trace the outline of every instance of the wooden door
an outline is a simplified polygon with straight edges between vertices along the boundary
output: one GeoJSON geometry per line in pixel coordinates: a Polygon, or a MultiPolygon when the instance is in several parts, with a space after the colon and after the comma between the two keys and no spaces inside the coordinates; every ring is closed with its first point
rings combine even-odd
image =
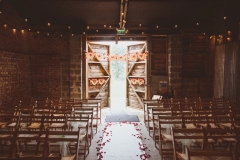
{"type": "Polygon", "coordinates": [[[88,51],[87,53],[88,55],[86,59],[86,98],[93,98],[102,99],[102,107],[109,107],[108,100],[108,98],[110,94],[110,65],[109,60],[107,57],[109,54],[109,50],[110,46],[108,45],[98,44],[92,43],[88,43],[88,51]]]}
{"type": "Polygon", "coordinates": [[[127,48],[128,50],[127,67],[127,96],[128,106],[135,108],[139,108],[141,109],[143,108],[142,99],[147,99],[147,62],[146,58],[143,59],[138,56],[140,52],[141,53],[145,53],[146,48],[146,44],[144,43],[140,43],[140,44],[128,46],[127,48]]]}

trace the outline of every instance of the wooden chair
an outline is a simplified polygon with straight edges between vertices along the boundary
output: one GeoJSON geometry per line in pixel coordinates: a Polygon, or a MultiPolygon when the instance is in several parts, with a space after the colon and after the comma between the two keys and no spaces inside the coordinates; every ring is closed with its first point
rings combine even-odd
{"type": "Polygon", "coordinates": [[[85,108],[89,108],[89,107],[93,108],[93,120],[91,124],[90,122],[90,126],[92,126],[92,128],[95,128],[95,133],[97,133],[98,129],[99,120],[101,119],[100,115],[100,111],[101,109],[98,101],[94,101],[92,98],[91,100],[89,100],[86,102],[82,102],[82,107],[85,108]]]}
{"type": "Polygon", "coordinates": [[[228,128],[223,129],[223,128],[218,129],[214,129],[210,128],[212,129],[205,129],[206,141],[207,139],[208,144],[212,150],[215,150],[216,147],[220,147],[226,150],[236,149],[239,142],[237,134],[235,129],[226,129],[228,128]]]}
{"type": "MultiPolygon", "coordinates": [[[[93,137],[93,125],[91,125],[93,122],[93,117],[94,111],[92,107],[78,107],[74,106],[74,111],[73,116],[76,117],[80,117],[89,116],[89,123],[88,127],[90,128],[90,133],[88,133],[89,143],[90,147],[91,145],[91,141],[93,137]]],[[[68,122],[70,120],[72,120],[68,118],[68,122]]],[[[84,125],[85,127],[85,124],[84,125]]]]}
{"type": "Polygon", "coordinates": [[[164,156],[168,156],[173,155],[173,151],[172,142],[173,140],[171,134],[171,127],[181,128],[186,126],[182,126],[182,116],[175,116],[167,115],[169,116],[162,115],[158,115],[158,128],[158,137],[155,136],[155,147],[159,149],[159,153],[162,159],[163,159],[164,156]],[[158,148],[157,145],[157,140],[158,142],[158,148]]]}
{"type": "Polygon", "coordinates": [[[16,148],[15,144],[16,140],[16,134],[15,130],[0,130],[0,159],[13,159],[14,157],[14,153],[17,151],[15,150],[16,148]]]}
{"type": "Polygon", "coordinates": [[[156,106],[159,107],[162,105],[158,103],[160,102],[157,100],[143,100],[143,107],[144,119],[144,123],[146,127],[147,125],[148,116],[149,112],[148,114],[148,107],[149,109],[151,105],[147,103],[150,103],[154,105],[152,107],[156,106]]]}
{"type": "Polygon", "coordinates": [[[148,126],[149,136],[152,137],[153,137],[154,141],[156,136],[157,136],[156,131],[158,130],[159,126],[158,127],[159,121],[158,116],[170,116],[172,115],[170,110],[172,109],[168,108],[162,108],[158,107],[154,107],[150,109],[151,115],[149,115],[148,126]]]}
{"type": "Polygon", "coordinates": [[[204,150],[206,145],[205,138],[204,129],[200,128],[189,129],[185,128],[176,128],[172,127],[171,129],[172,133],[172,137],[173,141],[172,140],[173,145],[174,157],[175,160],[182,159],[186,159],[186,153],[182,153],[184,152],[186,146],[189,149],[193,150],[192,147],[193,146],[194,146],[194,150],[204,150]]]}
{"type": "Polygon", "coordinates": [[[37,157],[41,156],[45,154],[45,150],[44,145],[46,145],[45,138],[41,136],[46,134],[46,131],[40,130],[21,130],[17,129],[16,132],[16,140],[17,148],[18,152],[16,153],[23,153],[21,154],[25,157],[31,156],[29,157],[37,157]],[[42,145],[42,150],[40,150],[40,149],[42,145]],[[33,150],[31,149],[36,148],[33,150]]]}
{"type": "MultiPolygon", "coordinates": [[[[91,138],[89,138],[89,124],[91,120],[91,115],[85,114],[79,114],[81,113],[74,115],[68,117],[68,122],[70,122],[72,126],[73,125],[77,126],[77,128],[83,130],[79,133],[82,135],[81,140],[82,138],[81,142],[84,143],[78,146],[80,147],[79,150],[80,151],[79,155],[83,155],[83,156],[85,160],[86,156],[90,153],[89,148],[91,144],[91,138]]],[[[76,142],[70,142],[68,146],[71,154],[76,153],[75,151],[76,147],[76,142]]],[[[70,126],[71,130],[76,130],[76,127],[71,127],[70,126]]]]}
{"type": "Polygon", "coordinates": [[[234,160],[234,153],[233,153],[230,151],[211,151],[207,150],[209,151],[203,150],[205,151],[199,150],[189,150],[186,146],[185,151],[184,157],[183,157],[179,159],[185,160],[189,160],[196,159],[199,157],[199,159],[208,159],[206,158],[212,159],[216,159],[221,158],[225,160],[234,160]]]}
{"type": "Polygon", "coordinates": [[[16,156],[15,160],[62,160],[62,157],[60,153],[59,156],[51,157],[52,156],[47,156],[33,157],[26,157],[24,156],[20,153],[19,152],[16,156]]]}
{"type": "Polygon", "coordinates": [[[152,108],[157,108],[155,107],[160,108],[162,108],[162,105],[159,103],[146,103],[145,107],[144,108],[145,112],[144,110],[144,118],[145,124],[149,132],[149,134],[150,136],[150,132],[153,130],[153,126],[151,126],[153,117],[152,116],[152,108]]]}
{"type": "MultiPolygon", "coordinates": [[[[87,135],[85,134],[81,134],[81,128],[80,128],[76,131],[54,131],[47,129],[46,136],[47,143],[46,150],[47,148],[46,156],[47,156],[51,155],[50,146],[51,143],[62,143],[61,146],[62,146],[61,153],[57,154],[57,155],[61,154],[66,160],[68,158],[66,157],[72,158],[73,155],[68,155],[68,153],[63,153],[67,150],[67,146],[71,145],[70,144],[70,143],[74,143],[74,148],[76,159],[78,159],[79,155],[82,155],[79,153],[80,149],[80,144],[83,140],[84,142],[84,154],[83,152],[84,160],[85,160],[86,156],[87,156],[88,146],[87,135]],[[64,143],[67,142],[68,144],[64,143]]],[[[72,153],[71,151],[70,153],[72,153]]]]}

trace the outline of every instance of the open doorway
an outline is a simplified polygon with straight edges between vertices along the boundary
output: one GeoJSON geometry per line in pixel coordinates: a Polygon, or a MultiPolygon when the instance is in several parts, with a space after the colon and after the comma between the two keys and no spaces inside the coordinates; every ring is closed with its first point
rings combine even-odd
{"type": "Polygon", "coordinates": [[[87,64],[88,72],[88,82],[90,82],[90,85],[87,84],[88,88],[88,96],[92,96],[96,98],[100,98],[104,100],[107,98],[107,106],[113,109],[124,109],[127,105],[131,106],[135,104],[138,106],[145,92],[144,87],[144,82],[139,85],[133,82],[134,80],[145,79],[146,74],[145,60],[138,59],[134,60],[133,59],[129,59],[129,57],[135,56],[135,53],[141,53],[145,51],[145,42],[141,41],[119,41],[116,45],[116,41],[107,41],[95,42],[91,41],[88,45],[89,52],[95,52],[97,56],[101,54],[108,54],[108,58],[100,59],[93,60],[89,60],[87,64]],[[125,54],[128,58],[123,58],[122,60],[118,58],[110,58],[111,56],[120,57],[120,56],[124,57],[125,54]],[[98,82],[104,78],[105,83],[101,84],[92,82],[98,82]],[[106,95],[106,97],[100,97],[106,95]]]}

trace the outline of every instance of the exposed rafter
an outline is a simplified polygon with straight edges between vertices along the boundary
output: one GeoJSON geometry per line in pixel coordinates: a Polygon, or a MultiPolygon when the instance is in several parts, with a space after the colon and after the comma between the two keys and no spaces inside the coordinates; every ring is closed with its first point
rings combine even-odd
{"type": "Polygon", "coordinates": [[[120,23],[120,28],[123,29],[125,28],[126,21],[127,9],[128,4],[128,0],[121,0],[120,9],[120,21],[119,25],[120,23]]]}

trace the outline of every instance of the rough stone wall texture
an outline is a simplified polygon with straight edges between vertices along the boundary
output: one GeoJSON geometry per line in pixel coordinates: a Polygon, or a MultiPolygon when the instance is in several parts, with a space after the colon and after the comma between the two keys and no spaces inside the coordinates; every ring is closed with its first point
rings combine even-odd
{"type": "Polygon", "coordinates": [[[181,92],[182,88],[182,36],[178,34],[174,35],[169,35],[168,38],[168,66],[169,84],[168,91],[169,93],[174,92],[174,97],[177,98],[181,98],[182,94],[181,92]]]}
{"type": "MultiPolygon", "coordinates": [[[[68,64],[69,62],[69,34],[65,34],[51,33],[48,36],[47,33],[32,33],[29,37],[29,50],[30,58],[31,84],[32,96],[38,98],[59,98],[62,96],[61,93],[63,89],[68,91],[65,86],[69,84],[68,71],[66,71],[69,66],[68,64]]],[[[68,92],[64,94],[69,95],[68,92]]]]}
{"type": "Polygon", "coordinates": [[[19,100],[30,99],[31,95],[30,88],[30,80],[29,59],[28,55],[10,52],[4,51],[0,51],[0,103],[5,102],[3,103],[19,102],[19,100]]]}
{"type": "Polygon", "coordinates": [[[223,96],[223,92],[224,76],[224,68],[225,52],[225,45],[220,45],[216,47],[215,65],[215,69],[214,84],[214,96],[217,97],[223,96]]]}
{"type": "Polygon", "coordinates": [[[28,50],[28,33],[26,29],[26,22],[23,21],[14,8],[5,1],[2,4],[1,9],[2,13],[0,17],[0,106],[2,102],[3,103],[17,103],[19,100],[28,99],[31,97],[30,84],[29,58],[27,54],[28,50]]]}
{"type": "Polygon", "coordinates": [[[82,91],[81,90],[81,81],[82,83],[81,76],[81,42],[81,35],[75,35],[70,38],[70,98],[82,98],[81,95],[82,91]]]}

